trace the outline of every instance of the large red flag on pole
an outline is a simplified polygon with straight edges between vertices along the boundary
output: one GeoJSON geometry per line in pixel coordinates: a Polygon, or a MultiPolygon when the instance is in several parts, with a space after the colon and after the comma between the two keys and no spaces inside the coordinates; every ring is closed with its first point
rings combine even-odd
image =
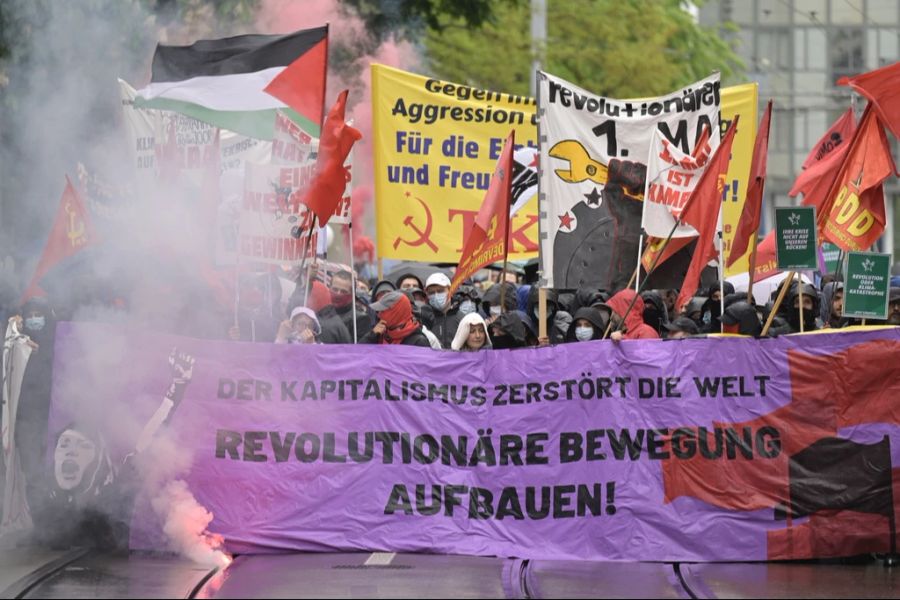
{"type": "Polygon", "coordinates": [[[509,217],[513,169],[514,130],[506,140],[484,199],[473,226],[465,240],[460,260],[451,285],[450,294],[454,292],[462,282],[484,266],[499,261],[505,260],[508,252],[508,243],[509,217]]]}
{"type": "Polygon", "coordinates": [[[803,205],[819,207],[824,201],[850,146],[856,127],[853,109],[849,108],[842,115],[816,143],[802,165],[803,170],[797,177],[789,193],[791,197],[803,193],[803,205]]]}
{"type": "Polygon", "coordinates": [[[724,180],[729,166],[732,146],[739,119],[736,116],[693,192],[687,201],[681,215],[681,220],[698,230],[698,242],[691,262],[676,303],[676,309],[680,311],[693,296],[698,286],[701,272],[708,262],[717,256],[717,251],[713,244],[719,220],[719,213],[721,209],[724,180]]]}
{"type": "Polygon", "coordinates": [[[890,65],[865,73],[851,77],[843,77],[838,81],[838,85],[847,85],[868,99],[874,108],[883,123],[890,129],[894,136],[900,138],[900,105],[897,101],[897,97],[900,92],[900,62],[896,62],[890,65]]]}
{"type": "Polygon", "coordinates": [[[760,126],[757,132],[751,163],[749,183],[741,216],[738,223],[727,263],[729,267],[746,253],[751,238],[756,236],[759,228],[761,211],[767,168],[767,153],[773,100],[769,100],[766,110],[760,122],[760,126]]]}
{"type": "Polygon", "coordinates": [[[361,132],[344,122],[348,90],[343,90],[330,110],[324,124],[319,146],[316,169],[316,175],[303,201],[316,216],[320,226],[324,226],[334,213],[344,194],[349,175],[345,166],[346,159],[354,143],[363,137],[361,132]]]}
{"type": "Polygon", "coordinates": [[[883,233],[886,221],[882,181],[895,172],[890,146],[877,112],[870,103],[865,110],[844,161],[825,200],[817,212],[820,229],[824,238],[832,242],[844,250],[867,250],[883,233]]]}
{"type": "Polygon", "coordinates": [[[38,284],[54,265],[97,242],[97,236],[93,228],[85,204],[67,176],[66,184],[48,240],[31,281],[22,296],[21,303],[31,297],[45,294],[38,284]]]}

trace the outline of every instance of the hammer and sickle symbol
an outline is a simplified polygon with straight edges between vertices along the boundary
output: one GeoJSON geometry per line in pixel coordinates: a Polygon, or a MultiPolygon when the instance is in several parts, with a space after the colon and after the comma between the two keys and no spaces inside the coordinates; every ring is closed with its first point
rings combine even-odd
{"type": "Polygon", "coordinates": [[[397,237],[392,244],[395,250],[398,248],[401,242],[411,247],[417,247],[426,244],[435,254],[440,249],[432,242],[430,238],[433,226],[433,220],[431,212],[426,203],[419,198],[416,198],[425,211],[427,220],[425,225],[424,230],[419,228],[414,221],[412,214],[405,217],[403,224],[413,230],[419,237],[412,241],[397,237]]]}

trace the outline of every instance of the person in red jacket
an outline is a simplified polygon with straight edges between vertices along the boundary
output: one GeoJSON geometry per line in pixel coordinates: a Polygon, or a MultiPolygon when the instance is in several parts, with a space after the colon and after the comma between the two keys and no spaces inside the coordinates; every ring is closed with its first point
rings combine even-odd
{"type": "Polygon", "coordinates": [[[610,309],[613,328],[610,339],[617,342],[623,339],[660,339],[655,329],[643,322],[644,302],[639,296],[635,299],[636,292],[630,288],[619,291],[604,304],[610,309]],[[634,306],[630,305],[634,299],[634,306]]]}

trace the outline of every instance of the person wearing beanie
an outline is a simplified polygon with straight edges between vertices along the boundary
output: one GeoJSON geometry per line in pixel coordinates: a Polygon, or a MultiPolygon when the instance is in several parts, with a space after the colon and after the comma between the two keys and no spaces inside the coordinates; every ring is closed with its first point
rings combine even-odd
{"type": "Polygon", "coordinates": [[[380,344],[396,344],[431,347],[428,339],[422,332],[420,325],[413,316],[411,304],[407,295],[399,291],[391,291],[370,306],[376,312],[378,321],[373,330],[361,339],[359,343],[380,344]]]}

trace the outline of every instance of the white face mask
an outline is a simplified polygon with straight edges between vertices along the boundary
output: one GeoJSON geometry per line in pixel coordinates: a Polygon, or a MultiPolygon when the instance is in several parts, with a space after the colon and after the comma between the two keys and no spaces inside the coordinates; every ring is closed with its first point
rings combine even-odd
{"type": "Polygon", "coordinates": [[[575,336],[578,341],[588,341],[593,337],[594,331],[592,327],[576,327],[575,332],[575,336]]]}
{"type": "Polygon", "coordinates": [[[429,296],[429,302],[433,308],[439,311],[443,311],[447,305],[448,299],[448,292],[443,292],[441,293],[436,293],[429,296]]]}
{"type": "Polygon", "coordinates": [[[460,303],[459,310],[462,314],[466,315],[471,313],[475,311],[476,307],[474,302],[470,300],[465,300],[460,303]]]}
{"type": "Polygon", "coordinates": [[[489,312],[491,316],[499,316],[501,313],[501,308],[498,304],[498,306],[490,306],[489,312]]]}

